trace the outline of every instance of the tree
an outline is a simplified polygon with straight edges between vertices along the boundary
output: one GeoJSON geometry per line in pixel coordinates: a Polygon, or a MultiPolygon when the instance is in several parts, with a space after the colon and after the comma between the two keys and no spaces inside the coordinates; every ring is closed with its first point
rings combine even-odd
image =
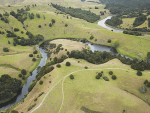
{"type": "Polygon", "coordinates": [[[59,68],[62,66],[59,64],[55,65],[59,68]]]}
{"type": "Polygon", "coordinates": [[[22,76],[22,74],[17,75],[21,78],[22,76]]]}
{"type": "Polygon", "coordinates": [[[21,72],[21,74],[26,75],[27,73],[28,72],[24,69],[22,69],[21,72]]]}
{"type": "Polygon", "coordinates": [[[98,75],[96,75],[96,79],[100,79],[100,76],[98,75]]]}
{"type": "Polygon", "coordinates": [[[37,54],[37,50],[36,49],[33,53],[33,54],[37,54]]]}
{"type": "Polygon", "coordinates": [[[52,27],[52,24],[50,22],[49,27],[52,27]]]}
{"type": "Polygon", "coordinates": [[[148,82],[148,81],[147,78],[144,82],[145,86],[148,82]]]}
{"type": "Polygon", "coordinates": [[[70,66],[72,64],[70,62],[66,62],[66,66],[70,66]]]}
{"type": "Polygon", "coordinates": [[[69,26],[67,25],[69,24],[65,24],[65,27],[69,26]]]}
{"type": "Polygon", "coordinates": [[[142,76],[142,72],[139,70],[138,69],[137,74],[138,76],[142,76]]]}
{"type": "Polygon", "coordinates": [[[111,43],[111,39],[107,39],[109,40],[106,42],[111,43]]]}
{"type": "Polygon", "coordinates": [[[92,34],[90,37],[90,40],[94,39],[94,36],[92,34]]]}
{"type": "Polygon", "coordinates": [[[109,75],[112,75],[113,73],[113,71],[109,71],[109,75]]]}
{"type": "Polygon", "coordinates": [[[74,77],[71,73],[70,78],[70,79],[74,79],[74,77]]]}

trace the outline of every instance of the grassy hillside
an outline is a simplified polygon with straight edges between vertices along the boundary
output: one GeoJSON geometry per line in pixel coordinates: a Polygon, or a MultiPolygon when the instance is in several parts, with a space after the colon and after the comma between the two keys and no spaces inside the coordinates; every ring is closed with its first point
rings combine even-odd
{"type": "Polygon", "coordinates": [[[92,111],[107,112],[118,113],[124,110],[128,112],[139,113],[146,113],[150,110],[148,105],[145,101],[150,99],[149,97],[149,93],[141,94],[138,90],[143,84],[144,79],[150,79],[148,73],[144,72],[142,77],[137,76],[135,71],[134,71],[128,66],[123,64],[119,61],[115,59],[104,64],[100,65],[95,65],[88,63],[83,60],[68,59],[61,64],[61,68],[57,68],[50,73],[46,74],[41,80],[43,81],[43,85],[39,85],[39,82],[26,98],[23,103],[20,104],[14,109],[20,112],[27,112],[27,109],[32,105],[37,104],[31,111],[35,108],[42,102],[40,107],[33,112],[60,112],[60,113],[67,112],[82,112],[88,110],[92,111]],[[95,77],[97,72],[101,72],[102,71],[104,72],[103,76],[107,76],[109,79],[109,81],[104,81],[102,78],[98,80],[95,77]],[[112,80],[110,75],[108,73],[111,69],[117,77],[117,80],[112,80]],[[65,66],[65,62],[71,61],[71,66],[69,67],[65,66]],[[72,81],[69,77],[70,74],[73,74],[75,78],[72,81]],[[42,96],[38,97],[41,92],[45,92],[42,96]],[[85,65],[89,67],[88,69],[84,69],[85,65]],[[83,71],[77,71],[81,69],[83,71]],[[37,101],[33,101],[36,99],[37,97],[37,101]],[[44,101],[42,103],[43,98],[44,101]],[[80,61],[80,63],[77,62],[80,61]],[[51,81],[51,83],[48,82],[51,81]],[[63,89],[63,94],[62,92],[63,89]],[[64,94],[64,99],[63,97],[64,94]],[[61,106],[62,103],[62,108],[61,106]]]}

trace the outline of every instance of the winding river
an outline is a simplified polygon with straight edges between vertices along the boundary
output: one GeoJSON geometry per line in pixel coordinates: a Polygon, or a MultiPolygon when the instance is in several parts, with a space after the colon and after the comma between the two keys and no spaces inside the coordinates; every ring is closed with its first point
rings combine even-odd
{"type": "MultiPolygon", "coordinates": [[[[28,88],[30,84],[33,80],[35,80],[37,73],[37,69],[35,69],[32,73],[32,75],[28,77],[27,81],[23,86],[21,90],[20,90],[18,95],[11,100],[3,104],[0,104],[0,111],[8,108],[12,106],[18,102],[23,99],[25,94],[28,94],[28,88]]],[[[103,51],[101,52],[105,51],[110,52],[113,54],[117,54],[115,55],[120,54],[117,51],[110,47],[100,45],[89,43],[91,42],[87,42],[84,44],[87,44],[90,48],[93,51],[91,52],[98,51],[103,51]]],[[[47,58],[47,54],[44,49],[40,48],[39,49],[39,50],[42,56],[42,58],[38,66],[42,66],[41,67],[45,65],[46,63],[47,58]]],[[[105,22],[106,20],[111,18],[113,16],[108,16],[108,17],[98,22],[98,26],[99,25],[109,30],[112,30],[116,32],[122,32],[121,30],[117,30],[109,27],[105,25],[105,22]]]]}
{"type": "MultiPolygon", "coordinates": [[[[9,101],[3,104],[0,104],[0,111],[6,109],[10,107],[18,102],[23,99],[25,94],[28,94],[28,88],[30,84],[33,80],[35,80],[37,73],[37,69],[35,69],[32,73],[32,75],[28,77],[27,81],[23,86],[21,90],[20,90],[18,95],[9,101]]],[[[42,66],[41,67],[45,65],[46,63],[47,57],[47,53],[45,53],[45,50],[41,48],[39,48],[39,50],[42,56],[42,58],[38,66],[42,66]]]]}

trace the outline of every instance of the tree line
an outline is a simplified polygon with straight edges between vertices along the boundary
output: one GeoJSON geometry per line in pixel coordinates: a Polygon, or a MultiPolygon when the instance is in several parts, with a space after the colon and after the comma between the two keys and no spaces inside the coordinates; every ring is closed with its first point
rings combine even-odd
{"type": "Polygon", "coordinates": [[[60,12],[66,12],[64,13],[69,14],[74,17],[86,20],[88,22],[94,23],[95,22],[100,19],[100,16],[95,14],[96,13],[92,13],[91,11],[82,10],[81,8],[74,8],[70,7],[68,8],[55,4],[51,3],[52,6],[58,10],[62,11],[60,12]]]}

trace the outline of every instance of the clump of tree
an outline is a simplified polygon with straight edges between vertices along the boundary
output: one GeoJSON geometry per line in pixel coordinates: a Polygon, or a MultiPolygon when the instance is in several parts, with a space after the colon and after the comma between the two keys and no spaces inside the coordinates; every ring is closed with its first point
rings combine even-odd
{"type": "Polygon", "coordinates": [[[5,74],[1,76],[0,79],[0,92],[1,90],[0,95],[0,101],[7,99],[9,99],[15,96],[18,92],[18,91],[21,87],[22,82],[21,81],[16,79],[17,78],[12,78],[7,74],[5,74]]]}
{"type": "Polygon", "coordinates": [[[28,15],[30,19],[34,19],[34,14],[32,13],[28,13],[28,15]]]}
{"type": "Polygon", "coordinates": [[[25,10],[23,8],[19,9],[17,9],[17,13],[13,11],[10,12],[10,16],[11,15],[16,18],[16,19],[22,23],[24,23],[24,22],[27,18],[27,11],[31,10],[30,9],[28,5],[25,10]]]}
{"type": "Polygon", "coordinates": [[[51,3],[52,6],[58,10],[62,11],[60,12],[64,12],[68,14],[69,14],[74,17],[86,20],[88,22],[94,23],[95,22],[100,19],[100,16],[95,14],[95,13],[90,12],[92,11],[83,10],[80,8],[74,8],[70,7],[68,8],[55,4],[51,3]]]}
{"type": "Polygon", "coordinates": [[[103,72],[100,73],[100,72],[96,75],[96,79],[100,79],[102,76],[103,72]]]}
{"type": "Polygon", "coordinates": [[[136,27],[144,23],[146,21],[144,20],[148,20],[147,19],[146,15],[144,15],[140,13],[139,15],[135,20],[133,24],[134,27],[136,27]]]}
{"type": "Polygon", "coordinates": [[[17,35],[16,34],[12,32],[7,30],[6,32],[7,32],[6,36],[9,37],[17,37],[17,35]]]}

